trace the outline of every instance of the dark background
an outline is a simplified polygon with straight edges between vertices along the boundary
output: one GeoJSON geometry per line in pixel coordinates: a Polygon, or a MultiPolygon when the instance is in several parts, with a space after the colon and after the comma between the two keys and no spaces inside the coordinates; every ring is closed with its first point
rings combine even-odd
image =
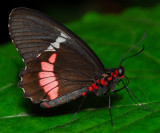
{"type": "Polygon", "coordinates": [[[0,27],[0,44],[10,41],[10,38],[8,32],[8,17],[10,12],[13,8],[20,7],[26,7],[31,8],[42,11],[43,12],[49,15],[55,19],[63,24],[67,22],[72,21],[78,19],[82,16],[87,12],[90,11],[94,11],[105,14],[106,13],[119,14],[125,10],[126,9],[133,6],[140,6],[145,8],[149,8],[154,6],[154,5],[158,4],[159,0],[134,0],[79,0],[73,1],[69,0],[65,1],[45,0],[41,1],[33,0],[14,0],[10,1],[8,0],[4,0],[6,1],[1,1],[0,16],[1,16],[0,27]],[[52,16],[49,14],[53,14],[52,16]]]}

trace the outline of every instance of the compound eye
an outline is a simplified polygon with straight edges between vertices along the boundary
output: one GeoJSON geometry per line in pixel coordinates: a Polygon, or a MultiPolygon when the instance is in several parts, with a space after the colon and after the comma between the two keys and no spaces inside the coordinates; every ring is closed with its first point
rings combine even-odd
{"type": "Polygon", "coordinates": [[[121,68],[118,70],[119,75],[122,75],[123,71],[121,68]]]}
{"type": "Polygon", "coordinates": [[[123,76],[124,74],[124,68],[122,67],[121,66],[118,70],[119,77],[123,76]]]}

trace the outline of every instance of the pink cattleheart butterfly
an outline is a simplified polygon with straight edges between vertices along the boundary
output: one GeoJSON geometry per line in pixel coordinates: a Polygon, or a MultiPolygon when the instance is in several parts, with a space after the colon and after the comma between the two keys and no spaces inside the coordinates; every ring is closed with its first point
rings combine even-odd
{"type": "MultiPolygon", "coordinates": [[[[128,84],[121,79],[124,77],[124,69],[121,65],[123,61],[132,56],[125,57],[133,48],[128,51],[122,59],[119,67],[110,69],[104,67],[100,60],[92,50],[77,36],[68,29],[59,23],[49,17],[38,11],[26,8],[17,8],[12,10],[9,17],[9,31],[12,41],[17,49],[25,64],[25,67],[20,73],[21,80],[18,85],[21,89],[22,87],[24,92],[24,97],[30,98],[33,103],[40,103],[40,107],[49,108],[61,105],[77,98],[81,96],[84,96],[89,93],[92,93],[98,96],[105,94],[109,94],[109,110],[110,108],[110,92],[116,92],[126,87],[127,92],[131,92],[136,99],[140,102],[133,93],[127,86],[128,84]],[[116,85],[121,81],[125,86],[117,90],[115,90],[116,85]]],[[[143,49],[134,55],[136,55],[143,51],[144,47],[143,49]]]]}

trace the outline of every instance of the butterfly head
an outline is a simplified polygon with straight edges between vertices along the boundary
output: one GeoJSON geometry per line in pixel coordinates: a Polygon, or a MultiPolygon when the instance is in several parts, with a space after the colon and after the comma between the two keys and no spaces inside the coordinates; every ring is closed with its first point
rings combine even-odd
{"type": "Polygon", "coordinates": [[[118,69],[118,76],[119,78],[123,78],[124,76],[124,67],[122,66],[121,65],[118,69]]]}
{"type": "Polygon", "coordinates": [[[124,67],[123,66],[119,66],[121,67],[110,69],[106,69],[106,74],[102,74],[102,79],[103,77],[105,81],[109,82],[115,79],[117,80],[123,78],[124,76],[124,67]]]}
{"type": "Polygon", "coordinates": [[[106,75],[104,75],[105,82],[108,82],[108,86],[106,87],[110,88],[107,90],[115,91],[115,88],[117,84],[121,81],[124,85],[125,86],[121,88],[126,88],[126,85],[130,84],[129,83],[129,79],[125,76],[124,75],[124,67],[122,65],[123,62],[127,59],[135,56],[141,53],[144,49],[144,45],[143,44],[143,48],[138,52],[130,56],[127,56],[127,54],[139,45],[141,41],[143,41],[146,35],[146,32],[143,38],[142,38],[140,42],[139,42],[133,47],[126,52],[122,58],[120,62],[120,66],[118,68],[106,69],[106,75]],[[122,79],[124,76],[126,80],[126,84],[122,79]]]}

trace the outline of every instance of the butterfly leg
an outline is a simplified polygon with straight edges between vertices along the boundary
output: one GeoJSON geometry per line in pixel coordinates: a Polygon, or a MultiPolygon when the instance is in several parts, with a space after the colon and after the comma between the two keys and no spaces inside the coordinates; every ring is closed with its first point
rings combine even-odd
{"type": "Polygon", "coordinates": [[[126,87],[122,87],[122,88],[112,91],[115,92],[115,93],[124,89],[126,87]]]}
{"type": "Polygon", "coordinates": [[[109,100],[108,98],[109,102],[109,110],[111,119],[111,123],[113,127],[112,115],[111,112],[111,100],[110,93],[110,89],[109,91],[109,100]]]}
{"type": "MultiPolygon", "coordinates": [[[[119,89],[112,91],[117,95],[116,91],[117,92],[118,92],[124,89],[126,89],[127,91],[127,92],[131,98],[134,102],[136,104],[139,106],[135,100],[134,100],[132,96],[129,92],[126,88],[126,86],[122,87],[119,89]]],[[[122,81],[123,84],[123,80],[119,80],[122,81]]]]}
{"type": "Polygon", "coordinates": [[[84,96],[76,112],[70,121],[63,125],[57,126],[55,127],[64,127],[70,124],[74,119],[78,113],[78,112],[80,109],[86,97],[87,96],[84,96]]]}
{"type": "MultiPolygon", "coordinates": [[[[144,108],[147,109],[147,110],[152,112],[153,110],[150,109],[144,105],[144,104],[136,97],[136,95],[128,88],[128,86],[122,81],[129,95],[134,102],[134,99],[132,98],[132,95],[133,95],[133,96],[140,103],[140,105],[142,105],[144,108]],[[130,94],[130,93],[132,93],[130,94]],[[133,94],[131,95],[131,94],[133,94]]],[[[138,104],[135,102],[139,106],[139,104],[138,104]]]]}

